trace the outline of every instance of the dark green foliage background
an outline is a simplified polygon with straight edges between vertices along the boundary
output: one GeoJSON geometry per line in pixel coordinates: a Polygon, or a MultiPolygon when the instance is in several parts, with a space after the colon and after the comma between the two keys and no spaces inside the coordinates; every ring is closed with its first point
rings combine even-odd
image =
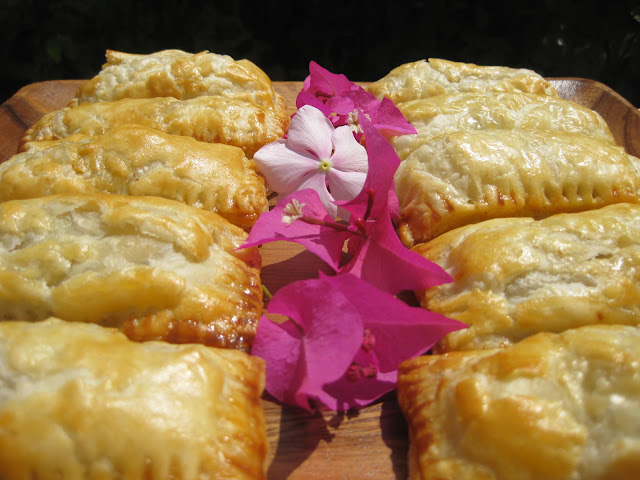
{"type": "Polygon", "coordinates": [[[0,101],[4,101],[25,84],[43,80],[89,78],[99,71],[107,48],[135,53],[146,53],[167,48],[177,48],[189,51],[208,50],[254,61],[274,80],[302,80],[308,72],[308,61],[314,60],[335,73],[345,73],[351,80],[376,80],[401,63],[431,57],[477,63],[531,68],[546,76],[569,76],[595,79],[611,86],[635,105],[640,107],[640,88],[636,87],[640,76],[640,0],[573,0],[503,1],[440,0],[335,2],[312,0],[296,2],[261,2],[257,0],[213,2],[174,1],[169,3],[125,0],[64,0],[47,2],[31,0],[0,0],[0,15],[4,44],[1,50],[0,101]]]}

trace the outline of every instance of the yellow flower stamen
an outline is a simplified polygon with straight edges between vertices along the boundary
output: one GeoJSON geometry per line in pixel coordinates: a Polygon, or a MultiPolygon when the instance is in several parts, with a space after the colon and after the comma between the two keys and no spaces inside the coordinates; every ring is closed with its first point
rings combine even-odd
{"type": "Polygon", "coordinates": [[[363,133],[363,131],[360,125],[358,112],[359,111],[355,110],[354,111],[349,113],[347,119],[347,123],[353,132],[357,134],[359,133],[363,133]]]}
{"type": "Polygon", "coordinates": [[[319,162],[319,167],[318,167],[321,171],[326,172],[332,167],[331,161],[328,159],[324,159],[319,162]]]}
{"type": "Polygon", "coordinates": [[[281,219],[284,224],[289,225],[295,221],[303,217],[302,208],[306,205],[294,198],[291,202],[285,205],[283,212],[282,219],[281,219]]]}

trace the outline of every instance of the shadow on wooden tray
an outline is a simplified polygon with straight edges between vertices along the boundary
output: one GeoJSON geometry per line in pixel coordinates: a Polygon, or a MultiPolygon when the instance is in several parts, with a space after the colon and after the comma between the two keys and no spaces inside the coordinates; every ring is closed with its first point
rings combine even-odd
{"type": "MultiPolygon", "coordinates": [[[[395,392],[390,392],[372,406],[361,410],[352,410],[345,412],[318,412],[311,414],[299,408],[282,407],[279,423],[268,426],[268,437],[278,436],[277,441],[272,445],[273,455],[267,473],[267,478],[271,480],[287,479],[302,473],[301,478],[334,478],[331,473],[340,474],[345,478],[368,478],[367,473],[376,468],[382,463],[391,470],[392,478],[402,479],[407,477],[408,427],[396,401],[395,392]],[[311,459],[312,455],[317,456],[319,451],[325,461],[320,463],[326,467],[334,464],[334,469],[303,473],[318,461],[311,459]],[[353,456],[354,450],[360,450],[361,455],[353,456]],[[365,451],[369,451],[372,458],[368,461],[365,451]],[[389,458],[380,458],[385,450],[389,458]],[[351,457],[351,463],[346,469],[344,462],[348,462],[351,457]]],[[[267,396],[269,402],[275,401],[267,396]]]]}

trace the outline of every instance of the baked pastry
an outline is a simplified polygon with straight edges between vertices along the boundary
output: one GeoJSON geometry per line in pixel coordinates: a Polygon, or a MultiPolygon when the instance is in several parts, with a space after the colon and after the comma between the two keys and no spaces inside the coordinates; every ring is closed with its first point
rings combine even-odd
{"type": "Polygon", "coordinates": [[[410,101],[397,105],[405,117],[417,129],[417,134],[403,135],[392,138],[400,159],[405,159],[411,152],[437,135],[459,130],[500,129],[546,130],[582,134],[613,144],[615,140],[605,121],[597,112],[574,102],[553,96],[516,92],[491,92],[485,93],[461,92],[410,101]]]}
{"type": "Polygon", "coordinates": [[[405,362],[400,366],[398,384],[398,401],[409,423],[410,440],[409,459],[410,480],[514,480],[563,479],[600,480],[605,479],[636,480],[640,469],[640,391],[640,330],[635,326],[587,326],[558,334],[541,333],[504,349],[481,350],[422,356],[405,362]]]}
{"type": "Polygon", "coordinates": [[[435,137],[412,152],[399,166],[395,178],[400,207],[399,232],[403,242],[408,246],[427,241],[453,228],[496,217],[529,216],[539,218],[562,212],[578,211],[597,208],[609,204],[623,202],[637,203],[640,184],[638,176],[640,160],[626,153],[623,148],[583,135],[538,130],[534,131],[499,129],[487,130],[457,131],[435,137]]]}
{"type": "Polygon", "coordinates": [[[448,93],[461,92],[526,92],[547,95],[558,95],[552,85],[537,73],[529,69],[498,66],[481,66],[474,64],[432,58],[427,61],[423,60],[404,64],[395,68],[382,78],[368,85],[366,89],[380,99],[386,96],[396,103],[448,93]]]}
{"type": "Polygon", "coordinates": [[[537,221],[530,218],[495,219],[450,231],[431,241],[414,247],[415,251],[444,268],[454,279],[453,283],[438,286],[418,294],[423,307],[467,324],[468,328],[448,334],[435,349],[439,352],[498,347],[514,343],[536,332],[545,331],[557,332],[584,325],[598,323],[640,325],[640,204],[617,204],[594,210],[571,214],[560,214],[537,221]]]}
{"type": "Polygon", "coordinates": [[[81,86],[76,97],[70,104],[75,105],[85,102],[110,101],[126,98],[174,97],[183,100],[205,95],[216,95],[251,102],[260,107],[274,109],[280,112],[285,112],[285,103],[283,98],[275,92],[270,78],[255,64],[245,59],[236,61],[229,56],[212,53],[205,51],[194,54],[175,49],[170,49],[147,54],[132,54],[110,50],[106,52],[106,62],[98,74],[81,86]]]}
{"type": "Polygon", "coordinates": [[[103,479],[156,479],[179,478],[185,480],[219,478],[244,480],[263,479],[267,445],[265,423],[260,397],[264,386],[264,365],[262,360],[242,352],[194,345],[172,345],[161,342],[135,343],[119,332],[94,325],[67,323],[56,318],[40,322],[0,322],[0,477],[8,479],[28,478],[103,479]]]}
{"type": "Polygon", "coordinates": [[[90,136],[100,134],[119,125],[134,124],[146,126],[171,134],[189,136],[197,140],[213,143],[222,143],[242,148],[247,156],[251,156],[262,146],[278,139],[286,133],[290,118],[286,113],[259,107],[253,103],[237,99],[218,96],[202,96],[187,100],[178,100],[172,97],[158,97],[146,99],[125,99],[109,102],[83,103],[72,108],[66,108],[54,111],[44,116],[26,132],[22,142],[22,151],[26,142],[56,140],[78,133],[90,136]]]}
{"type": "Polygon", "coordinates": [[[137,125],[123,125],[94,137],[75,135],[53,142],[32,142],[29,150],[17,155],[0,165],[0,201],[41,196],[60,193],[101,192],[126,195],[165,197],[217,213],[233,223],[247,229],[253,225],[261,213],[268,210],[267,194],[263,178],[258,174],[254,162],[246,157],[241,148],[220,144],[210,144],[187,137],[168,134],[150,128],[137,125]]]}
{"type": "Polygon", "coordinates": [[[68,321],[96,323],[104,326],[117,327],[133,340],[164,340],[176,343],[200,343],[220,347],[249,350],[262,309],[262,292],[259,273],[260,257],[256,249],[237,249],[246,239],[246,233],[214,213],[158,197],[137,197],[102,194],[64,194],[24,200],[8,201],[0,204],[0,320],[42,320],[52,315],[68,321]]]}

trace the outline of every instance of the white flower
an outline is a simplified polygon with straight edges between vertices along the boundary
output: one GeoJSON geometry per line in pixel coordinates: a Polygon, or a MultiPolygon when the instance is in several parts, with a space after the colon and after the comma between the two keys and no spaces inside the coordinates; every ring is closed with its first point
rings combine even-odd
{"type": "MultiPolygon", "coordinates": [[[[347,124],[351,129],[354,134],[362,134],[364,133],[359,120],[359,113],[358,109],[355,109],[347,115],[347,124]]],[[[366,117],[368,121],[371,121],[371,117],[367,112],[362,112],[365,117],[366,117]]]]}
{"type": "Polygon", "coordinates": [[[282,139],[262,147],[254,156],[254,161],[270,186],[282,198],[297,190],[312,188],[317,191],[324,206],[332,217],[337,217],[337,207],[333,202],[337,200],[351,200],[360,192],[364,184],[368,168],[368,159],[366,149],[355,139],[349,126],[334,127],[321,111],[309,105],[302,106],[292,119],[286,140],[282,139]]]}
{"type": "Polygon", "coordinates": [[[291,202],[286,205],[283,211],[282,222],[289,225],[303,216],[302,209],[305,205],[304,203],[300,203],[295,197],[291,202]]]}

